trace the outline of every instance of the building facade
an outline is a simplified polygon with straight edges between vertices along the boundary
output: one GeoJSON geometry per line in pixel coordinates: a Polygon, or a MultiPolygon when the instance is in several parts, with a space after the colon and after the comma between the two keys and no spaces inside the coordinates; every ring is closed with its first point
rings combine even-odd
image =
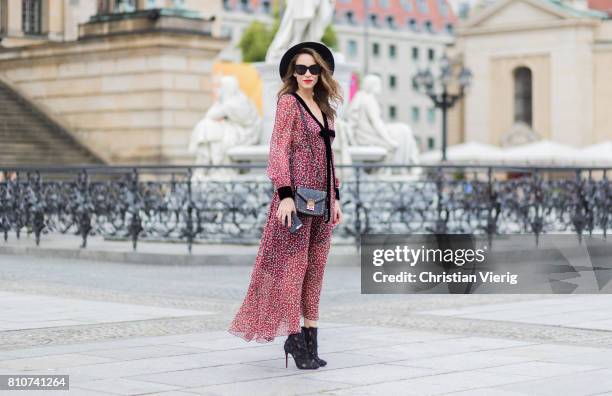
{"type": "MultiPolygon", "coordinates": [[[[367,73],[378,74],[383,81],[383,92],[381,96],[381,108],[384,119],[388,122],[405,122],[411,126],[422,150],[438,148],[441,144],[441,115],[434,108],[429,98],[416,92],[412,84],[412,77],[419,68],[431,67],[435,71],[439,59],[447,47],[453,43],[453,28],[456,18],[446,0],[378,0],[362,1],[336,0],[333,25],[338,41],[338,50],[344,54],[348,62],[358,65],[358,73],[362,76],[367,73]]],[[[223,2],[221,33],[230,37],[231,43],[221,54],[225,60],[241,61],[240,51],[237,47],[242,33],[252,21],[257,20],[271,27],[273,21],[273,2],[264,0],[228,0],[223,2]]]]}
{"type": "Polygon", "coordinates": [[[212,70],[219,53],[227,44],[227,40],[214,34],[215,21],[211,18],[222,5],[215,0],[167,0],[145,1],[95,0],[2,0],[3,32],[0,47],[0,79],[71,133],[74,137],[107,163],[115,164],[128,163],[194,163],[187,149],[193,127],[203,116],[213,101],[212,70]]]}
{"type": "MultiPolygon", "coordinates": [[[[509,145],[531,139],[548,139],[577,147],[612,139],[612,77],[612,20],[607,12],[590,8],[586,1],[563,2],[556,0],[501,0],[471,17],[458,27],[457,50],[463,62],[474,74],[473,83],[465,103],[462,131],[466,139],[500,145],[509,145]]],[[[599,2],[603,9],[608,5],[599,2]]]]}

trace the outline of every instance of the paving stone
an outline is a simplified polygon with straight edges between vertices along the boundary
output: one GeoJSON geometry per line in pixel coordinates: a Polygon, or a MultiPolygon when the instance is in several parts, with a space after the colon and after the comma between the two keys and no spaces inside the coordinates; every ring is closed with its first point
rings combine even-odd
{"type": "Polygon", "coordinates": [[[532,395],[549,395],[553,396],[562,395],[566,396],[583,395],[592,395],[607,392],[612,392],[612,370],[608,369],[602,369],[598,370],[592,370],[579,373],[573,373],[569,375],[563,375],[513,384],[504,384],[499,388],[510,391],[527,392],[532,395]]]}
{"type": "Polygon", "coordinates": [[[498,374],[476,371],[466,371],[457,373],[449,373],[415,378],[398,381],[391,381],[377,384],[373,384],[334,391],[325,392],[324,395],[376,395],[380,394],[397,395],[431,395],[489,387],[512,383],[520,383],[531,379],[531,377],[507,374],[498,374]]]}
{"type": "Polygon", "coordinates": [[[264,367],[247,364],[237,363],[181,370],[160,372],[155,374],[128,376],[129,379],[191,388],[205,385],[224,384],[249,380],[288,376],[294,375],[296,370],[264,367]]]}
{"type": "Polygon", "coordinates": [[[111,392],[115,394],[130,395],[140,394],[154,392],[176,390],[181,389],[181,387],[161,384],[160,383],[148,382],[122,378],[117,378],[113,379],[104,379],[81,383],[79,384],[79,388],[82,388],[96,391],[107,392],[111,392]]]}
{"type": "Polygon", "coordinates": [[[290,376],[277,377],[253,380],[239,381],[227,384],[189,388],[187,389],[202,395],[217,396],[232,396],[255,395],[278,396],[297,395],[305,391],[312,392],[319,394],[328,390],[342,389],[349,385],[334,382],[317,380],[311,375],[294,375],[290,376]]]}

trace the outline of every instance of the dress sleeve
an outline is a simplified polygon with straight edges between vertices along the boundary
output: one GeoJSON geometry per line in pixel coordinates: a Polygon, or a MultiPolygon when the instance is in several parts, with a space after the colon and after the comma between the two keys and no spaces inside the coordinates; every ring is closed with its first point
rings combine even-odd
{"type": "Polygon", "coordinates": [[[280,200],[287,197],[293,197],[293,189],[291,184],[290,167],[290,151],[296,114],[295,98],[288,94],[284,94],[278,99],[274,125],[271,137],[269,151],[267,173],[275,188],[278,192],[280,200]]]}

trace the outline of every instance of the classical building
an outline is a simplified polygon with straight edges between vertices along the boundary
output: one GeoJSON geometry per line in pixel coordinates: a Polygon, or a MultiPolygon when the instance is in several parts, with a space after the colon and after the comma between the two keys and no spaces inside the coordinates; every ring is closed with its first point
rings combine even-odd
{"type": "MultiPolygon", "coordinates": [[[[437,148],[441,143],[440,135],[441,119],[439,112],[434,109],[429,98],[416,92],[412,85],[412,77],[417,70],[429,66],[434,67],[448,45],[453,43],[453,28],[456,18],[446,0],[389,0],[363,1],[337,0],[335,5],[334,28],[337,34],[339,51],[345,54],[348,62],[357,65],[357,72],[378,74],[384,83],[381,101],[384,119],[388,122],[397,121],[411,124],[421,150],[437,148]]],[[[273,23],[272,10],[274,1],[262,0],[224,0],[220,31],[231,38],[231,43],[220,55],[226,60],[241,61],[240,51],[237,47],[243,31],[252,21],[257,20],[269,26],[273,23]]]]}
{"type": "MultiPolygon", "coordinates": [[[[0,0],[0,81],[0,97],[8,101],[21,96],[20,110],[46,116],[28,121],[40,127],[37,131],[39,145],[47,145],[59,133],[71,142],[56,150],[80,146],[86,149],[88,158],[96,158],[108,163],[192,163],[193,159],[186,151],[192,128],[203,115],[212,102],[211,70],[215,59],[229,41],[217,35],[218,23],[214,17],[220,11],[221,3],[213,0],[52,0],[0,0]]],[[[4,133],[0,146],[14,145],[21,137],[4,133]]],[[[18,134],[26,127],[20,124],[10,127],[11,133],[18,134]]],[[[0,118],[10,117],[4,106],[0,111],[0,118]]],[[[12,121],[21,122],[21,116],[12,121]]]]}
{"type": "Polygon", "coordinates": [[[472,70],[474,76],[471,88],[463,107],[463,121],[455,124],[453,135],[463,136],[465,140],[472,140],[499,145],[510,145],[536,139],[548,139],[578,147],[612,139],[612,74],[612,0],[589,1],[533,0],[499,0],[475,14],[458,26],[456,51],[461,61],[472,70]]]}

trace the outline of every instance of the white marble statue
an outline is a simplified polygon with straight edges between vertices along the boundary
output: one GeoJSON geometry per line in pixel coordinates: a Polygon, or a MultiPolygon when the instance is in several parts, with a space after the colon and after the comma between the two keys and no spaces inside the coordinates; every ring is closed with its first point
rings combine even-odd
{"type": "MultiPolygon", "coordinates": [[[[347,121],[339,117],[335,121],[335,138],[332,147],[334,151],[334,156],[335,164],[350,165],[352,164],[353,160],[350,153],[351,131],[350,126],[347,121]]],[[[346,179],[352,176],[351,168],[347,167],[342,168],[336,168],[336,174],[341,180],[346,179]]]]}
{"type": "Polygon", "coordinates": [[[519,122],[515,122],[509,130],[501,136],[500,141],[502,147],[506,147],[524,144],[541,140],[543,138],[537,134],[529,125],[522,121],[517,121],[519,122]]]}
{"type": "Polygon", "coordinates": [[[306,41],[320,41],[324,33],[327,26],[331,23],[335,6],[335,0],[287,0],[286,5],[279,28],[267,52],[265,61],[269,63],[277,62],[282,56],[287,49],[296,44],[306,41]]]}
{"type": "Polygon", "coordinates": [[[397,122],[386,124],[383,120],[379,100],[382,89],[382,81],[378,75],[367,75],[364,79],[362,87],[354,96],[345,113],[350,128],[349,139],[351,145],[366,146],[382,146],[388,153],[381,162],[397,164],[418,164],[418,148],[411,129],[409,125],[397,122]]]}
{"type": "MultiPolygon", "coordinates": [[[[217,99],[208,110],[202,120],[194,127],[188,149],[190,153],[196,155],[196,165],[209,165],[232,164],[227,154],[228,149],[237,145],[250,145],[257,144],[260,138],[261,120],[256,107],[252,102],[239,88],[238,80],[233,76],[223,76],[220,81],[220,87],[217,93],[217,99]]],[[[208,172],[197,172],[198,176],[205,174],[213,175],[229,175],[237,173],[234,169],[226,168],[221,168],[208,172]]]]}

